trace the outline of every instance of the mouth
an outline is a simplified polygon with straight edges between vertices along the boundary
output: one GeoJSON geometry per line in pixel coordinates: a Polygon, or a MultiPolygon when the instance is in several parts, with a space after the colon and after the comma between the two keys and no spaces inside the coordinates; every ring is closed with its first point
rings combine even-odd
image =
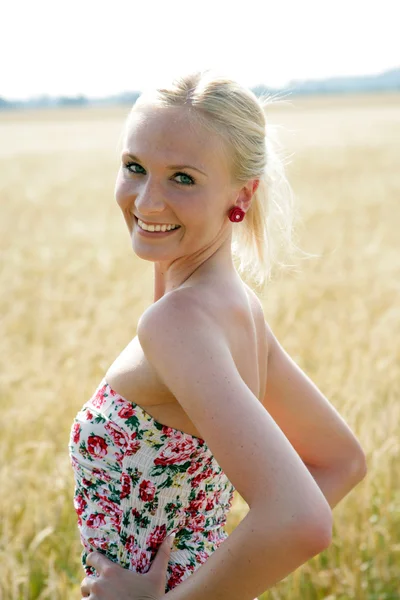
{"type": "Polygon", "coordinates": [[[172,234],[182,228],[179,226],[173,229],[162,231],[163,230],[156,231],[152,231],[146,230],[141,228],[138,222],[138,218],[134,215],[135,227],[136,229],[139,234],[148,237],[158,238],[165,237],[172,234]]]}

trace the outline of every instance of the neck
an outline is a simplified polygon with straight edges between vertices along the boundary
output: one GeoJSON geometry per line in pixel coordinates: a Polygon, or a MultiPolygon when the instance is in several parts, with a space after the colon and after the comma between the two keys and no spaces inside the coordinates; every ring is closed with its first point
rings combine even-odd
{"type": "Polygon", "coordinates": [[[178,288],[190,279],[194,280],[195,278],[212,276],[225,277],[233,274],[237,277],[237,273],[232,260],[231,243],[231,235],[228,235],[221,245],[216,249],[214,243],[201,249],[193,254],[180,257],[170,262],[154,262],[154,303],[166,294],[178,288]]]}

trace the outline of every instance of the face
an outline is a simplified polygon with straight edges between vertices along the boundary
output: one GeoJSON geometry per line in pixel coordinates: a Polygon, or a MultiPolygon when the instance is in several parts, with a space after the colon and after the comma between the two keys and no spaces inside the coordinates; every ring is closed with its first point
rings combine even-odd
{"type": "Polygon", "coordinates": [[[168,108],[146,105],[134,108],[125,137],[115,191],[116,200],[122,211],[132,238],[134,252],[143,259],[155,261],[169,261],[184,256],[188,256],[213,243],[225,232],[230,232],[229,209],[236,202],[238,189],[232,182],[229,162],[218,136],[198,124],[191,116],[189,107],[178,107],[168,108]],[[138,224],[138,218],[146,223],[179,225],[178,229],[168,232],[142,232],[138,224]]]}

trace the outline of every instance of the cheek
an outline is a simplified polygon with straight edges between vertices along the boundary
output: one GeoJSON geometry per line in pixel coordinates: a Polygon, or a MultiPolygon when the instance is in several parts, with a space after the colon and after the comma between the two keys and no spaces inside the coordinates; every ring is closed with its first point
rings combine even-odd
{"type": "Polygon", "coordinates": [[[122,182],[123,183],[116,183],[115,188],[115,199],[117,203],[120,208],[128,208],[132,203],[132,194],[129,194],[129,189],[126,184],[122,182]]]}
{"type": "Polygon", "coordinates": [[[120,171],[116,180],[114,191],[115,200],[121,208],[127,208],[132,201],[132,189],[129,183],[123,176],[120,171]]]}

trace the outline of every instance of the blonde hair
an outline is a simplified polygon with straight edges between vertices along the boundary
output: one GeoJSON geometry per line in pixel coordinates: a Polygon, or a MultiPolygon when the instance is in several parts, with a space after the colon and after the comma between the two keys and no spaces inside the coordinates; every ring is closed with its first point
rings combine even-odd
{"type": "MultiPolygon", "coordinates": [[[[280,155],[280,149],[274,128],[267,125],[265,109],[274,100],[268,96],[257,97],[252,91],[232,79],[208,69],[175,77],[168,86],[146,90],[138,99],[132,108],[131,112],[142,103],[150,102],[155,105],[164,107],[189,106],[194,117],[205,127],[219,134],[232,160],[232,177],[235,182],[244,184],[253,178],[259,178],[260,182],[243,221],[233,225],[232,242],[232,256],[240,262],[236,269],[262,289],[271,277],[274,266],[292,266],[279,261],[280,253],[291,254],[298,249],[293,240],[295,209],[292,189],[285,175],[284,160],[280,155]]],[[[125,124],[129,127],[130,114],[125,124]]]]}

